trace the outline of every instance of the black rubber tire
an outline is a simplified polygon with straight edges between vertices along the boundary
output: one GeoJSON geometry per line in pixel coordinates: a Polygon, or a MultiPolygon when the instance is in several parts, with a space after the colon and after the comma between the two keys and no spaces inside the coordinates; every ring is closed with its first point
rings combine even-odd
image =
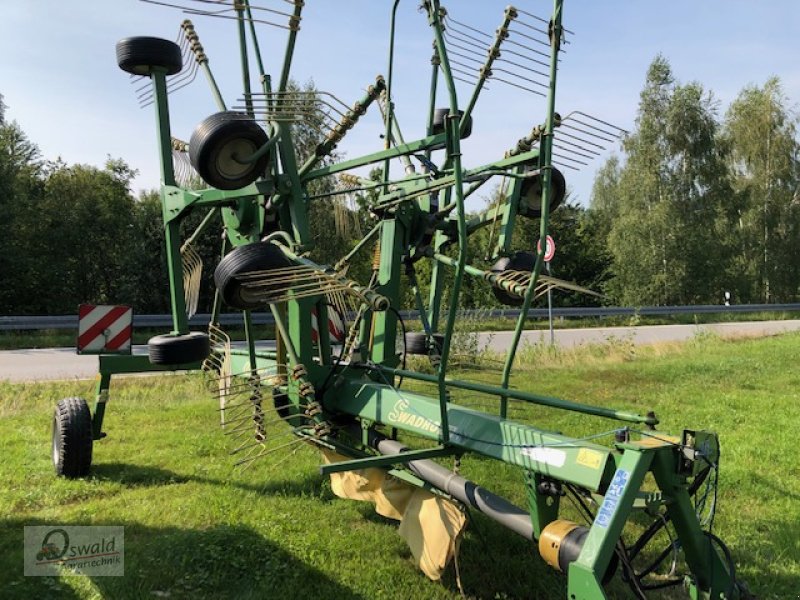
{"type": "Polygon", "coordinates": [[[233,111],[224,111],[213,114],[202,121],[195,129],[190,139],[189,154],[191,164],[203,180],[212,187],[223,190],[234,190],[247,186],[255,181],[264,173],[269,161],[269,151],[253,163],[239,163],[234,157],[244,158],[252,155],[268,141],[267,133],[247,114],[233,111]]]}
{"type": "Polygon", "coordinates": [[[427,337],[425,333],[419,332],[408,332],[405,336],[405,351],[407,355],[427,355],[427,337]]]}
{"type": "Polygon", "coordinates": [[[429,353],[433,352],[438,355],[441,355],[444,343],[444,334],[434,333],[432,336],[432,340],[429,347],[429,353]]]}
{"type": "MultiPolygon", "coordinates": [[[[521,192],[519,204],[519,214],[528,218],[541,218],[541,212],[542,185],[541,176],[524,180],[521,188],[521,192]]],[[[566,194],[566,184],[564,176],[557,168],[553,167],[551,175],[551,187],[553,192],[549,206],[549,212],[551,213],[557,209],[564,201],[566,194]]]]}
{"type": "Polygon", "coordinates": [[[224,257],[217,266],[214,273],[215,284],[221,295],[224,302],[231,307],[242,310],[256,309],[264,306],[269,297],[270,288],[261,286],[259,298],[249,297],[246,290],[241,284],[237,277],[243,273],[288,267],[295,264],[283,254],[277,246],[268,242],[256,242],[235,248],[224,257]]]}
{"type": "Polygon", "coordinates": [[[405,347],[407,355],[429,355],[433,348],[430,346],[435,345],[436,354],[440,354],[444,343],[444,334],[434,333],[432,342],[429,343],[427,335],[423,332],[408,332],[405,338],[405,347]]]}
{"type": "MultiPolygon", "coordinates": [[[[536,261],[536,256],[533,252],[520,251],[509,257],[500,258],[490,270],[494,273],[500,273],[504,271],[519,271],[532,272],[536,261]]],[[[523,298],[512,294],[502,288],[492,287],[492,291],[496,299],[504,305],[516,307],[523,305],[523,298]]]]}
{"type": "MultiPolygon", "coordinates": [[[[440,109],[435,109],[432,122],[432,133],[435,135],[441,134],[445,132],[445,121],[450,112],[450,108],[438,108],[440,109]]],[[[461,139],[466,139],[471,135],[473,122],[472,115],[469,115],[464,133],[461,139]]],[[[464,112],[463,110],[458,110],[459,116],[463,116],[464,112]]]]}
{"type": "Polygon", "coordinates": [[[71,397],[60,400],[55,407],[52,430],[52,458],[56,474],[68,478],[84,477],[88,474],[91,466],[93,442],[91,412],[85,399],[77,397],[71,397]]]}
{"type": "Polygon", "coordinates": [[[116,57],[119,68],[128,73],[145,76],[150,75],[154,67],[165,69],[167,75],[173,75],[179,73],[182,68],[182,57],[180,47],[172,41],[154,37],[146,37],[141,36],[122,39],[116,45],[116,57]]]}
{"type": "Polygon", "coordinates": [[[148,342],[149,359],[152,364],[165,365],[177,365],[196,362],[206,359],[210,353],[210,343],[208,335],[204,332],[194,332],[182,335],[165,334],[152,337],[148,342]]]}

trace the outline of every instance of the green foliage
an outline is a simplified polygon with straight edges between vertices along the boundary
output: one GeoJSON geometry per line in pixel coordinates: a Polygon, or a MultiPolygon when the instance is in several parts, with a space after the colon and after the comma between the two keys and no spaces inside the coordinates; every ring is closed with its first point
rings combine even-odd
{"type": "Polygon", "coordinates": [[[772,77],[761,87],[748,85],[728,109],[725,122],[725,141],[729,149],[729,160],[733,181],[733,203],[730,212],[732,230],[736,233],[736,253],[733,263],[734,270],[742,274],[737,278],[736,293],[743,301],[786,301],[796,298],[800,284],[800,268],[796,259],[800,248],[800,144],[797,137],[798,117],[788,108],[789,102],[782,90],[778,79],[772,77]]]}
{"type": "Polygon", "coordinates": [[[718,117],[718,102],[698,83],[678,84],[666,59],[660,56],[651,63],[641,97],[635,130],[623,141],[624,161],[612,156],[596,177],[590,211],[612,258],[607,288],[612,300],[624,305],[718,303],[726,290],[732,291],[736,302],[796,300],[800,281],[800,268],[792,258],[800,249],[800,212],[797,201],[800,167],[795,118],[777,80],[772,78],[763,88],[745,88],[731,107],[722,126],[718,117]]]}

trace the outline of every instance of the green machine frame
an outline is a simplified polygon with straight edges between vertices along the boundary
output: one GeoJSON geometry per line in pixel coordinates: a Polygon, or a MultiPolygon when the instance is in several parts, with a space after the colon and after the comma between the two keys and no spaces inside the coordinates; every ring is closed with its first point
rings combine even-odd
{"type": "MultiPolygon", "coordinates": [[[[391,13],[387,78],[379,77],[302,164],[297,156],[291,122],[265,117],[259,124],[268,136],[247,154],[234,154],[234,160],[245,172],[248,165],[259,165],[252,180],[235,189],[190,189],[178,184],[173,164],[169,111],[169,69],[156,60],[143,72],[152,82],[162,176],[161,192],[173,322],[170,336],[179,341],[190,335],[181,256],[181,223],[196,210],[206,214],[200,229],[219,222],[226,233],[222,256],[256,244],[277,248],[286,260],[321,274],[326,281],[343,277],[337,269],[312,263],[305,254],[313,247],[307,211],[311,202],[325,202],[328,196],[313,197],[308,190],[313,182],[366,167],[382,167],[380,182],[356,177],[362,190],[373,192],[375,227],[343,261],[372,242],[377,246],[371,283],[346,282],[361,300],[347,356],[338,356],[324,327],[320,327],[318,344],[312,344],[312,310],[323,323],[331,309],[324,292],[263,302],[276,319],[277,350],[257,351],[249,309],[242,310],[247,343],[244,349],[231,351],[230,371],[257,379],[258,373],[284,368],[286,375],[277,389],[288,398],[288,421],[297,436],[349,456],[350,460],[321,467],[323,474],[378,466],[421,486],[427,483],[408,468],[410,462],[475,453],[520,467],[526,475],[532,540],[548,537],[559,518],[561,490],[576,489],[597,506],[573,556],[555,556],[568,577],[568,599],[575,600],[605,599],[604,578],[619,556],[622,530],[633,511],[642,510],[672,524],[688,569],[684,580],[691,598],[741,598],[745,594],[734,576],[729,554],[717,537],[704,530],[691,498],[695,482],[717,466],[718,448],[716,435],[689,429],[676,438],[655,431],[658,418],[555,398],[511,388],[511,375],[526,317],[543,277],[544,249],[540,249],[524,282],[468,262],[468,235],[489,224],[500,227],[493,259],[511,255],[511,235],[530,181],[539,182],[540,239],[545,239],[554,194],[553,143],[562,120],[555,109],[557,70],[565,32],[562,22],[563,0],[556,0],[542,32],[548,51],[544,114],[531,133],[498,160],[469,170],[462,165],[461,141],[470,133],[473,111],[513,23],[523,11],[508,6],[463,110],[459,101],[448,40],[447,13],[438,0],[423,1],[434,48],[426,136],[408,142],[402,136],[392,98],[396,16],[399,0],[394,1],[391,13]],[[521,300],[521,309],[499,381],[494,385],[451,378],[450,345],[465,277],[474,277],[521,300]],[[411,282],[429,343],[443,335],[433,375],[403,368],[397,352],[401,280],[418,259],[432,262],[430,297],[423,299],[414,278],[411,282]],[[608,446],[519,423],[506,417],[510,401],[535,404],[614,421],[615,442],[608,446]],[[384,149],[371,154],[339,161],[329,159],[332,151],[370,105],[380,102],[385,126],[384,149]],[[504,176],[512,183],[502,202],[468,220],[464,200],[495,176],[504,176]],[[406,431],[431,440],[432,446],[391,455],[377,452],[369,437],[382,431],[391,439],[406,431]],[[450,399],[464,389],[497,398],[495,415],[464,408],[450,399]],[[397,388],[398,378],[433,384],[438,392],[431,397],[397,388]],[[405,174],[393,178],[389,165],[397,158],[404,162],[405,174]],[[445,98],[447,107],[437,122],[437,93],[445,98]],[[446,270],[453,272],[447,290],[443,284],[446,270]],[[436,166],[433,152],[443,148],[443,156],[436,166]],[[417,174],[414,160],[424,168],[417,174]]],[[[249,1],[232,4],[238,23],[246,116],[256,122],[258,93],[276,115],[290,94],[290,73],[304,2],[290,2],[287,50],[275,89],[261,59],[249,1]],[[261,91],[251,92],[251,58],[256,57],[261,91]]],[[[148,371],[202,368],[202,356],[155,364],[147,357],[102,355],[93,416],[93,439],[103,438],[103,421],[112,375],[148,371]]],[[[192,27],[194,57],[206,75],[220,112],[227,109],[192,27]]],[[[217,290],[212,320],[216,321],[224,302],[222,290],[217,290]]],[[[269,287],[268,271],[259,284],[269,287]]],[[[211,343],[211,357],[221,349],[211,343]]]]}

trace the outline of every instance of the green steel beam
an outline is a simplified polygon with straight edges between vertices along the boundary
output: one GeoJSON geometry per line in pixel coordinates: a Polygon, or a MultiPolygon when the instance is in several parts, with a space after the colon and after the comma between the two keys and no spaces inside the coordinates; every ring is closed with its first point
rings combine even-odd
{"type": "MultiPolygon", "coordinates": [[[[541,151],[540,162],[542,186],[540,229],[540,239],[545,240],[548,233],[549,208],[552,192],[551,187],[552,151],[558,58],[563,31],[561,23],[563,0],[554,0],[553,15],[551,21],[551,43],[550,74],[545,129],[539,146],[541,151]]],[[[507,353],[501,380],[501,387],[508,388],[512,369],[524,325],[544,261],[545,243],[540,243],[536,261],[517,321],[512,342],[507,353]]],[[[507,414],[507,397],[501,397],[501,417],[507,414]]]]}
{"type": "MultiPolygon", "coordinates": [[[[458,380],[447,378],[446,385],[457,389],[463,389],[495,396],[502,396],[526,402],[620,421],[652,425],[657,425],[658,419],[654,416],[643,416],[633,413],[583,404],[557,398],[476,382],[458,380]]],[[[419,372],[399,369],[395,369],[380,365],[373,365],[365,368],[382,372],[390,375],[432,383],[438,383],[435,376],[419,372]]]]}
{"type": "MultiPolygon", "coordinates": [[[[596,491],[603,490],[613,473],[615,462],[613,453],[609,448],[532,427],[452,404],[447,405],[450,433],[448,445],[466,451],[470,451],[596,491]]],[[[325,405],[331,410],[345,413],[412,433],[436,441],[442,438],[439,405],[438,401],[423,395],[398,390],[392,386],[365,380],[355,381],[350,380],[334,384],[335,394],[326,394],[325,405]]]]}

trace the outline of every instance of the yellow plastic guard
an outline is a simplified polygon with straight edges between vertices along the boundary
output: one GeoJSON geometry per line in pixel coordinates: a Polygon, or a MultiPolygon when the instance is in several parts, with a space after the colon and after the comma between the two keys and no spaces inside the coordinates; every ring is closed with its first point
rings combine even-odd
{"type": "MultiPolygon", "coordinates": [[[[377,512],[383,516],[400,521],[399,534],[405,539],[419,568],[432,580],[439,580],[456,551],[466,524],[466,517],[453,502],[390,476],[383,469],[371,468],[330,474],[333,493],[340,498],[374,502],[377,512]]],[[[326,449],[321,449],[325,463],[341,462],[350,458],[326,449]]]]}

